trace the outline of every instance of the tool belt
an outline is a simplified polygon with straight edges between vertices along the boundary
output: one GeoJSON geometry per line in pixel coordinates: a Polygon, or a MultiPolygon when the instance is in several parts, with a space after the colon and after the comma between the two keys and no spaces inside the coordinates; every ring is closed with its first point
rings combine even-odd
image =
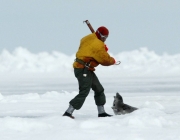
{"type": "Polygon", "coordinates": [[[84,67],[83,76],[86,77],[87,75],[87,71],[88,73],[89,68],[94,68],[90,66],[90,62],[92,61],[86,62],[83,61],[83,60],[76,58],[75,61],[83,65],[84,67]]]}

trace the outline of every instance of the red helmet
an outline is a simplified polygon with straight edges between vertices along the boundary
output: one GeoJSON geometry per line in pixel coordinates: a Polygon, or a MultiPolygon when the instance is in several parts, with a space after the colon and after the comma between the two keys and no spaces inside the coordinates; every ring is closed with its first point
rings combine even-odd
{"type": "Polygon", "coordinates": [[[109,31],[106,27],[102,26],[100,27],[96,30],[96,34],[97,36],[100,40],[104,40],[105,41],[109,34],[109,31]]]}

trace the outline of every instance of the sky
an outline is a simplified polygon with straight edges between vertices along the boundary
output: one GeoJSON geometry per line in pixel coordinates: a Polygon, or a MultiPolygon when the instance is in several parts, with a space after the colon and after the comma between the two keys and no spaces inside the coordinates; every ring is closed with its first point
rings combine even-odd
{"type": "Polygon", "coordinates": [[[85,36],[91,33],[87,26],[82,22],[85,20],[89,20],[95,30],[101,26],[106,26],[109,30],[110,34],[106,42],[110,52],[115,54],[120,52],[136,50],[143,47],[146,47],[150,50],[154,51],[158,54],[168,53],[169,54],[175,54],[180,53],[180,26],[180,1],[176,0],[132,0],[112,0],[114,1],[106,0],[79,0],[75,1],[67,0],[25,0],[0,0],[0,52],[5,49],[11,51],[15,50],[19,46],[25,48],[34,53],[46,51],[46,52],[59,51],[68,55],[75,54],[79,46],[80,39],[85,36]]]}

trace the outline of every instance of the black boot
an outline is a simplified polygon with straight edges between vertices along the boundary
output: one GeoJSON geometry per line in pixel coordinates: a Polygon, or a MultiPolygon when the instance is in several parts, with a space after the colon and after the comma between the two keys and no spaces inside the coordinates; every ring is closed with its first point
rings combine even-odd
{"type": "Polygon", "coordinates": [[[73,111],[75,110],[73,106],[70,104],[68,108],[64,114],[63,115],[63,116],[67,116],[73,119],[76,117],[72,116],[73,111]]]}
{"type": "Polygon", "coordinates": [[[73,115],[67,112],[66,112],[62,115],[64,116],[71,117],[69,118],[75,119],[75,117],[73,116],[71,116],[73,115]]]}
{"type": "Polygon", "coordinates": [[[105,112],[104,107],[103,105],[99,105],[101,106],[97,106],[98,112],[98,117],[111,117],[113,115],[110,115],[105,112]]]}
{"type": "Polygon", "coordinates": [[[98,117],[110,117],[114,115],[110,115],[106,113],[105,113],[98,114],[98,117]]]}

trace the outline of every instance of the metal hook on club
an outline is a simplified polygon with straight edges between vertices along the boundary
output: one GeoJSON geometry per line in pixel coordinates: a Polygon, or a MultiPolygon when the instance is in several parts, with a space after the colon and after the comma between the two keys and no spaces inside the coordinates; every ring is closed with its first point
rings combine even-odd
{"type": "Polygon", "coordinates": [[[121,62],[122,61],[118,61],[113,65],[119,65],[121,62]]]}

